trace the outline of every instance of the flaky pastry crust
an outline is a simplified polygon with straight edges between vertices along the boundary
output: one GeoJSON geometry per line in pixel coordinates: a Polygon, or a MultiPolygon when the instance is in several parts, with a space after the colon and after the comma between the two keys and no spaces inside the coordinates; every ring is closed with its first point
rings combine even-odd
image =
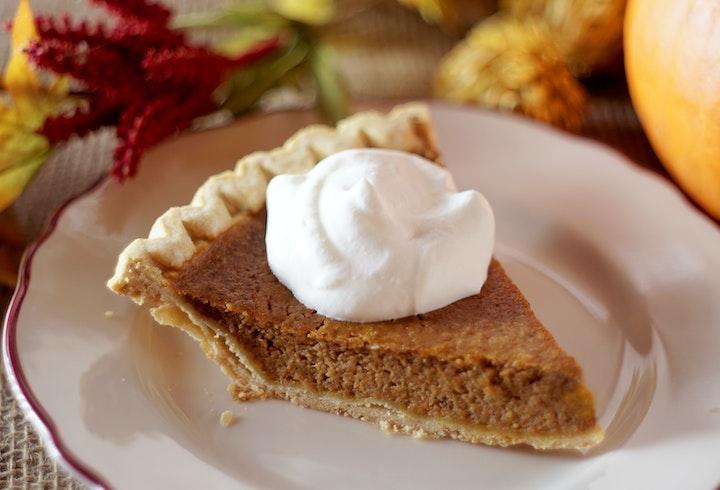
{"type": "Polygon", "coordinates": [[[396,107],[387,115],[372,111],[359,113],[340,122],[336,128],[319,125],[306,127],[288,139],[284,145],[270,151],[255,152],[240,159],[234,168],[211,177],[198,189],[189,205],[171,208],[155,221],[147,238],[136,239],[121,253],[113,276],[108,283],[109,288],[119,294],[127,295],[140,304],[147,302],[157,304],[168,282],[162,277],[165,271],[177,269],[204,245],[226,230],[244,214],[257,212],[264,207],[266,186],[273,176],[283,173],[305,173],[325,157],[346,149],[372,147],[396,149],[415,153],[431,160],[438,160],[438,150],[427,106],[420,103],[411,103],[396,107]]]}

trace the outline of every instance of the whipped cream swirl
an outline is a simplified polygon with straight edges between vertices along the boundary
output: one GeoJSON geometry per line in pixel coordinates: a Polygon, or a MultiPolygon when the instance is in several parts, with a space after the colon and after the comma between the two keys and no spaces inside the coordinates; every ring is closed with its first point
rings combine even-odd
{"type": "Polygon", "coordinates": [[[494,219],[491,207],[478,191],[458,192],[449,171],[421,157],[401,151],[377,149],[357,149],[344,151],[327,157],[306,174],[275,176],[267,187],[267,259],[273,273],[306,306],[330,318],[358,322],[382,321],[428,312],[479,292],[486,279],[494,242],[494,219]]]}

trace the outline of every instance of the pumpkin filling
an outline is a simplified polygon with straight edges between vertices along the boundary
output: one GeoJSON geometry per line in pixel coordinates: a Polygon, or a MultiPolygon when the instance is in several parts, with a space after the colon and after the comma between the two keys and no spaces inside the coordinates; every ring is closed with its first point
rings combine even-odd
{"type": "Polygon", "coordinates": [[[415,416],[449,419],[460,424],[543,434],[582,433],[596,426],[592,397],[582,384],[577,363],[553,345],[552,337],[540,328],[527,302],[494,259],[482,292],[426,314],[378,323],[352,323],[332,320],[306,308],[272,275],[265,256],[265,217],[263,213],[243,218],[176,271],[167,275],[176,291],[202,313],[218,322],[224,334],[240,344],[256,370],[273,385],[291,387],[352,399],[379,401],[415,416]]]}

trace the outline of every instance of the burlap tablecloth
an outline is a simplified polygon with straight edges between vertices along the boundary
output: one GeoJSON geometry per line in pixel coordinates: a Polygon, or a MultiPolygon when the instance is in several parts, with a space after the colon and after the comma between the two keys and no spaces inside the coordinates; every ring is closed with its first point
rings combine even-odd
{"type": "MultiPolygon", "coordinates": [[[[421,97],[429,95],[429,82],[433,68],[442,54],[455,42],[452,38],[425,24],[414,14],[400,7],[391,0],[366,0],[373,8],[360,6],[343,26],[332,32],[334,42],[342,52],[343,68],[352,90],[358,97],[421,97]],[[380,45],[383,49],[371,49],[380,45]]],[[[78,141],[73,141],[56,154],[40,172],[14,207],[14,211],[30,236],[36,235],[42,228],[49,214],[65,199],[85,188],[102,174],[110,161],[110,150],[114,142],[111,132],[102,132],[78,141]]],[[[49,457],[10,393],[4,375],[0,371],[0,488],[83,488],[49,457]]],[[[591,87],[593,95],[591,107],[586,117],[585,134],[614,146],[640,164],[663,173],[643,134],[627,97],[626,91],[617,78],[595,83],[597,87],[591,87]]],[[[97,10],[88,7],[86,0],[31,0],[36,12],[69,12],[78,17],[97,15],[97,10]]],[[[181,12],[197,11],[227,3],[223,0],[164,0],[181,12]]],[[[0,20],[12,17],[16,2],[12,0],[1,0],[0,5],[0,20]]],[[[4,64],[9,36],[3,33],[0,37],[0,65],[4,64]]]]}

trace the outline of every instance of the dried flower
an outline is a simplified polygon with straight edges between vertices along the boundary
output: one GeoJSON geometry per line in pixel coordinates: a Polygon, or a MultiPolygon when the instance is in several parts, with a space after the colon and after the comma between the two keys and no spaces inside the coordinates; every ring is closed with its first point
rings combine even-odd
{"type": "Polygon", "coordinates": [[[577,76],[583,76],[608,66],[620,59],[622,47],[622,35],[626,0],[501,0],[500,5],[508,14],[520,18],[534,17],[544,20],[548,25],[553,37],[563,53],[572,72],[577,76]]]}
{"type": "Polygon", "coordinates": [[[435,79],[435,91],[439,96],[465,103],[473,103],[490,108],[517,112],[571,130],[578,130],[581,126],[586,97],[582,88],[567,68],[562,54],[554,43],[544,23],[530,19],[524,21],[514,18],[496,16],[480,23],[469,33],[468,37],[451,51],[441,63],[435,79]]]}

